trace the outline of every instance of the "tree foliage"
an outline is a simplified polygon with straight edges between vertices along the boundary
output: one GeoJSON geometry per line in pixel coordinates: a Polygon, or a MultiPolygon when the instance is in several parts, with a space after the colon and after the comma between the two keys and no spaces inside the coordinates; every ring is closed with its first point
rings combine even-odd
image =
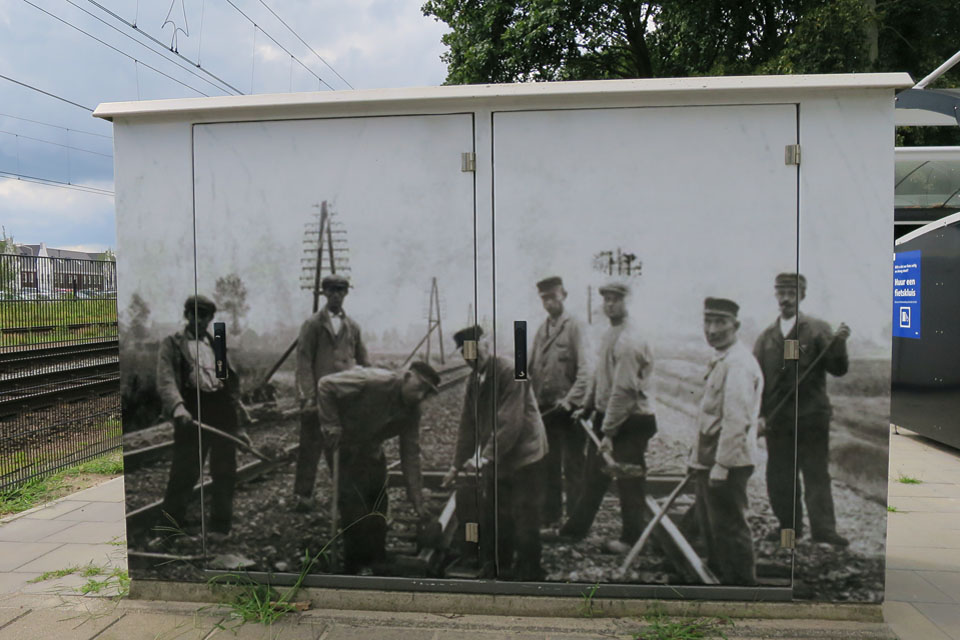
{"type": "MultiPolygon", "coordinates": [[[[422,12],[446,23],[452,30],[442,37],[448,49],[443,58],[448,66],[447,84],[780,73],[826,73],[906,70],[919,80],[960,48],[960,4],[954,0],[538,0],[425,0],[422,12]]],[[[960,77],[960,70],[951,72],[954,85],[960,77]]]]}
{"type": "Polygon", "coordinates": [[[218,278],[215,284],[214,299],[219,311],[226,313],[231,320],[230,332],[238,335],[241,331],[241,320],[250,308],[246,303],[247,290],[241,278],[235,272],[224,277],[218,278]]]}
{"type": "Polygon", "coordinates": [[[151,312],[149,306],[139,293],[134,293],[127,307],[126,312],[130,334],[136,342],[141,342],[146,339],[148,334],[147,323],[151,312]]]}
{"type": "Polygon", "coordinates": [[[15,255],[18,253],[12,236],[7,235],[4,227],[0,233],[0,290],[8,290],[13,288],[16,282],[18,272],[16,259],[10,258],[3,258],[4,255],[15,255]]]}

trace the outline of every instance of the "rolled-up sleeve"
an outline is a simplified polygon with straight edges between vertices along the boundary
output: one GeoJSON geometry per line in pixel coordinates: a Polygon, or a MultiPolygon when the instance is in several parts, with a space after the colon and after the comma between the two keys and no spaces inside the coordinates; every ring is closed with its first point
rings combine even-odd
{"type": "Polygon", "coordinates": [[[420,431],[419,426],[420,418],[419,411],[413,416],[405,421],[399,440],[399,445],[401,465],[407,488],[408,498],[418,512],[422,509],[422,481],[420,431]]]}

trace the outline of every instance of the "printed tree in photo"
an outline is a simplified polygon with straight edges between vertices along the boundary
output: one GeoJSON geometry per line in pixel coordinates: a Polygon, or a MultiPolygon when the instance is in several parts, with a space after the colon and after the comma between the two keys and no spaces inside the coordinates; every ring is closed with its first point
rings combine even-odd
{"type": "Polygon", "coordinates": [[[148,305],[138,293],[134,293],[126,310],[130,334],[137,343],[144,341],[148,335],[147,326],[147,321],[151,313],[148,305]]]}
{"type": "Polygon", "coordinates": [[[241,320],[250,308],[246,303],[247,290],[241,278],[234,272],[224,277],[218,278],[215,284],[214,298],[218,311],[228,315],[230,319],[229,332],[238,335],[241,331],[241,320]]]}

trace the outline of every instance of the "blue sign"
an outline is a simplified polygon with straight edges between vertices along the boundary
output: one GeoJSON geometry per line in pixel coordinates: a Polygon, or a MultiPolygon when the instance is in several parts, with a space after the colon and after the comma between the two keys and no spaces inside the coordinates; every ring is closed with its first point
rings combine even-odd
{"type": "Polygon", "coordinates": [[[895,253],[894,266],[893,312],[893,337],[921,339],[921,250],[895,253]]]}

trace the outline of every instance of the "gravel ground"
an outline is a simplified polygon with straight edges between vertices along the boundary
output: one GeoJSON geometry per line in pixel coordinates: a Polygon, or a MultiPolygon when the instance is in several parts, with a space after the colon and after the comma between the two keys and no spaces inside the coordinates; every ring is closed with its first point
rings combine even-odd
{"type": "MultiPolygon", "coordinates": [[[[316,554],[330,538],[328,518],[329,476],[323,461],[318,476],[318,510],[312,514],[298,514],[289,509],[294,468],[292,462],[256,480],[239,486],[235,498],[235,527],[230,539],[218,552],[236,554],[250,561],[252,570],[275,572],[297,572],[306,553],[316,554]]],[[[834,492],[840,532],[854,541],[847,550],[812,543],[808,538],[798,541],[794,567],[796,597],[834,601],[878,601],[883,592],[884,532],[875,523],[885,517],[885,506],[834,480],[834,492]]],[[[620,534],[619,506],[613,489],[604,502],[588,538],[578,544],[545,544],[543,562],[549,581],[601,582],[680,583],[680,579],[655,545],[650,545],[623,579],[615,574],[623,558],[601,552],[603,542],[620,534]]],[[[695,436],[693,421],[697,385],[703,374],[689,363],[679,361],[660,381],[661,401],[658,410],[659,433],[650,443],[647,461],[652,473],[683,474],[686,454],[695,436]]],[[[447,469],[454,452],[457,428],[465,387],[460,385],[428,401],[424,408],[421,438],[424,470],[447,469]]],[[[790,575],[791,555],[763,537],[777,526],[767,501],[764,474],[765,462],[761,462],[748,487],[758,563],[766,574],[790,575]]],[[[411,512],[402,487],[390,490],[388,553],[409,553],[413,551],[411,512]]],[[[161,463],[127,475],[128,510],[161,498],[169,463],[161,463]]],[[[273,416],[250,431],[257,446],[295,444],[299,426],[296,419],[273,416]]],[[[172,563],[149,569],[135,563],[131,569],[137,578],[202,579],[194,564],[172,563]]],[[[142,549],[150,536],[131,535],[131,549],[142,549]]],[[[683,497],[671,513],[676,518],[690,504],[691,497],[683,497]]],[[[385,445],[388,462],[398,457],[396,440],[385,445]]],[[[438,511],[446,496],[436,493],[431,504],[438,511]]],[[[200,553],[200,546],[180,546],[180,553],[200,553]]],[[[240,465],[252,458],[241,455],[240,465]]]]}

